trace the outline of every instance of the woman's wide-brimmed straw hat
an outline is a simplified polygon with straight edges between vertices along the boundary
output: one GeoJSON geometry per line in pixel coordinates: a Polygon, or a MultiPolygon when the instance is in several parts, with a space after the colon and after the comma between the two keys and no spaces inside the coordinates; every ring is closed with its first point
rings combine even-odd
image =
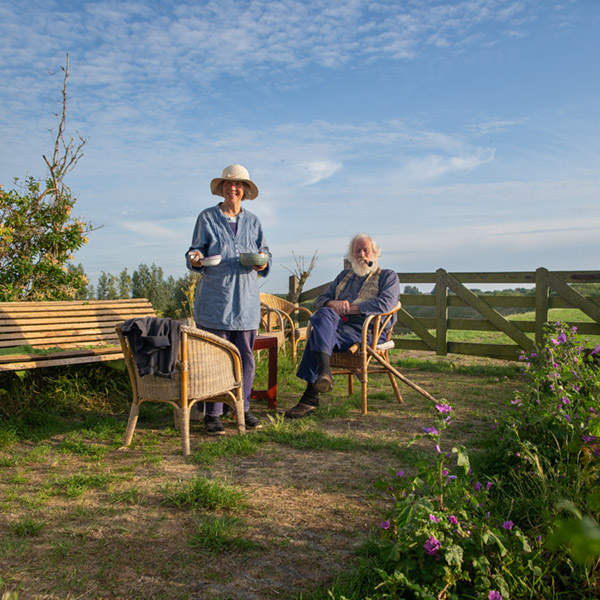
{"type": "Polygon", "coordinates": [[[258,196],[259,192],[257,185],[250,179],[249,174],[246,168],[238,164],[233,164],[224,169],[221,177],[213,179],[210,184],[210,188],[213,195],[223,196],[223,181],[225,180],[240,181],[246,183],[245,188],[244,199],[254,200],[258,196]]]}

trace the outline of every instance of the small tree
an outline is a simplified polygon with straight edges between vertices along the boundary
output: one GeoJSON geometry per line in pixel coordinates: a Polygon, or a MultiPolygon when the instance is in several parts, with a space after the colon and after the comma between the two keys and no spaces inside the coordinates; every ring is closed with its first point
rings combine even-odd
{"type": "Polygon", "coordinates": [[[58,128],[51,157],[43,156],[49,172],[44,183],[27,176],[23,185],[15,178],[15,185],[21,188],[4,191],[0,186],[0,301],[63,299],[72,299],[82,292],[87,284],[87,278],[81,269],[69,269],[67,264],[72,258],[72,253],[88,242],[86,235],[92,227],[70,216],[76,200],[64,182],[65,175],[71,171],[83,155],[82,149],[86,141],[80,137],[78,143],[65,139],[68,60],[67,56],[66,66],[61,68],[64,74],[62,93],[62,112],[57,114],[58,128]]]}
{"type": "Polygon", "coordinates": [[[317,251],[315,251],[307,269],[305,265],[305,258],[301,256],[298,258],[292,250],[296,266],[293,271],[284,266],[296,279],[296,287],[288,293],[288,300],[296,304],[306,282],[316,265],[317,255],[317,251]]]}

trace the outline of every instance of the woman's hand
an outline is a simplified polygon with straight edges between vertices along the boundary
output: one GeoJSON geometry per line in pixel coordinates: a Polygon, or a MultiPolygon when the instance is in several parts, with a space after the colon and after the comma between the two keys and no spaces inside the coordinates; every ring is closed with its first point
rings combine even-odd
{"type": "MultiPolygon", "coordinates": [[[[267,268],[268,264],[268,262],[261,266],[252,266],[252,268],[256,271],[261,271],[267,268]]],[[[258,253],[262,255],[265,253],[263,252],[258,253]]]]}
{"type": "Polygon", "coordinates": [[[197,251],[192,251],[188,253],[188,255],[189,259],[192,266],[197,267],[198,267],[202,266],[201,262],[204,257],[203,256],[201,252],[197,251]]]}

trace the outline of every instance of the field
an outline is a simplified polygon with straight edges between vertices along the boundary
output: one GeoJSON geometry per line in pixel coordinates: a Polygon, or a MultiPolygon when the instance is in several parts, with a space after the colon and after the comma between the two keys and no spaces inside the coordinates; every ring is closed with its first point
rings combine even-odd
{"type": "MultiPolygon", "coordinates": [[[[432,403],[403,385],[404,403],[398,406],[386,376],[371,378],[368,415],[361,416],[359,395],[347,398],[344,378],[337,378],[335,387],[316,415],[299,422],[287,422],[258,402],[253,410],[266,421],[263,429],[239,438],[232,422],[226,425],[227,435],[219,439],[206,437],[200,424],[192,425],[192,457],[183,459],[171,412],[165,407],[145,404],[130,450],[120,450],[127,413],[127,383],[123,373],[102,367],[94,375],[106,379],[106,391],[87,393],[88,380],[79,370],[65,374],[37,376],[31,384],[39,399],[0,420],[0,593],[18,592],[20,599],[159,599],[284,599],[318,597],[339,573],[350,571],[361,543],[378,525],[389,508],[387,497],[374,487],[377,481],[400,469],[410,472],[416,461],[434,451],[426,440],[408,444],[432,420],[432,403]]],[[[456,441],[475,449],[482,435],[489,432],[522,380],[517,365],[488,360],[415,353],[394,356],[399,369],[438,399],[446,399],[454,408],[455,422],[450,432],[456,441]]],[[[289,359],[281,357],[279,377],[279,412],[296,403],[302,389],[289,359]]],[[[6,380],[1,380],[5,401],[9,390],[6,380]]],[[[262,360],[258,378],[266,376],[262,360]]]]}

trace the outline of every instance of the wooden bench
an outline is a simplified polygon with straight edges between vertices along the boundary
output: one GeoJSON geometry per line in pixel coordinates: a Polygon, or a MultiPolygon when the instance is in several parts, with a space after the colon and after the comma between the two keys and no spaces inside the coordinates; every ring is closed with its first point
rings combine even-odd
{"type": "Polygon", "coordinates": [[[124,357],[115,327],[127,319],[157,315],[148,299],[122,299],[101,301],[0,302],[0,372],[116,360],[124,357]],[[34,350],[47,350],[47,353],[38,353],[34,350]]]}

